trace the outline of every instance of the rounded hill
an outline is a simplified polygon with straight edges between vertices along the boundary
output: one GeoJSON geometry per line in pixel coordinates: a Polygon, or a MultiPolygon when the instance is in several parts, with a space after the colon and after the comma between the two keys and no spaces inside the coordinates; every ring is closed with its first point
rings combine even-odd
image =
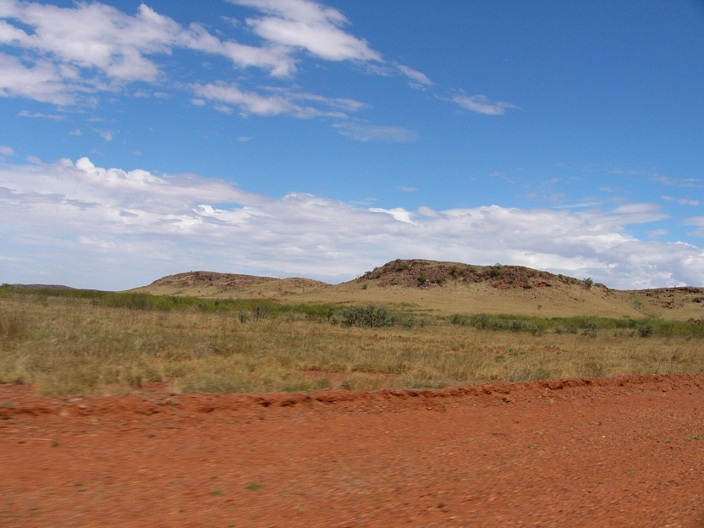
{"type": "MultiPolygon", "coordinates": [[[[360,282],[371,281],[380,287],[391,286],[422,287],[426,288],[451,284],[470,284],[485,283],[497,289],[527,289],[552,287],[556,285],[581,285],[590,288],[594,285],[589,280],[582,281],[574,278],[520,266],[496,264],[491,266],[472,265],[454,262],[442,262],[418,259],[406,260],[397,259],[366,273],[355,281],[360,282]]],[[[607,290],[602,284],[596,286],[607,290]]]]}

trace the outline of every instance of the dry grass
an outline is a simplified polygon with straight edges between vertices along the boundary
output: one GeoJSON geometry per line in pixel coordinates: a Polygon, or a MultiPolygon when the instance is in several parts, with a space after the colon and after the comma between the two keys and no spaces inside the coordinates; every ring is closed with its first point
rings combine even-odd
{"type": "Polygon", "coordinates": [[[0,382],[36,384],[42,394],[63,395],[119,393],[135,390],[150,382],[166,381],[173,391],[237,392],[298,391],[333,388],[370,390],[384,388],[426,388],[500,381],[519,381],[571,377],[595,377],[653,373],[704,373],[701,334],[643,337],[634,329],[613,328],[584,331],[569,330],[547,325],[534,332],[482,330],[466,325],[451,324],[449,319],[426,317],[423,324],[375,328],[348,327],[321,319],[313,321],[297,313],[255,318],[232,312],[205,312],[194,307],[181,310],[134,309],[105,306],[93,300],[31,293],[0,294],[0,382]]]}

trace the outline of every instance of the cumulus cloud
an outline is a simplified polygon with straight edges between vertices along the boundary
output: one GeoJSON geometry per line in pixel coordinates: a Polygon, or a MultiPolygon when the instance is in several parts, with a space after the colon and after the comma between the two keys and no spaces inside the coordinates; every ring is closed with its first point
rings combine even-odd
{"type": "MultiPolygon", "coordinates": [[[[76,162],[61,160],[55,163],[0,164],[0,234],[3,240],[3,282],[62,282],[81,287],[121,289],[144,284],[166,274],[196,269],[283,276],[301,275],[334,282],[346,280],[394,258],[424,258],[481,264],[506,263],[524,265],[578,277],[589,277],[616,288],[637,288],[704,283],[704,249],[689,244],[639,240],[628,233],[628,222],[650,208],[640,205],[609,211],[581,211],[507,208],[496,206],[442,210],[420,207],[416,212],[400,208],[366,208],[302,193],[292,193],[278,200],[247,192],[228,182],[188,174],[167,175],[136,169],[100,168],[84,157],[76,162]]],[[[703,229],[704,218],[695,216],[688,223],[703,229]]]]}

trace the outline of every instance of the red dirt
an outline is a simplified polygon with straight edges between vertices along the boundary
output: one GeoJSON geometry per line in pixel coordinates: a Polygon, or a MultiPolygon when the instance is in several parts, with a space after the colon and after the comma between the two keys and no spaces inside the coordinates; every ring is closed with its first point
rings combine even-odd
{"type": "Polygon", "coordinates": [[[0,386],[0,526],[75,527],[97,526],[172,527],[230,526],[245,527],[504,527],[508,526],[575,527],[704,527],[704,376],[650,376],[600,380],[568,380],[522,384],[505,384],[432,391],[383,391],[368,393],[325,391],[307,394],[228,395],[177,395],[156,391],[120,396],[85,398],[43,398],[32,395],[30,387],[0,386]]]}

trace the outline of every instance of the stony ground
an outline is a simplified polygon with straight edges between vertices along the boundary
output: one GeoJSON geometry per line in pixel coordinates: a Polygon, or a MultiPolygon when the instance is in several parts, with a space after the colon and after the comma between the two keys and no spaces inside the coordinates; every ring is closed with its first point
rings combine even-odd
{"type": "Polygon", "coordinates": [[[436,391],[324,392],[305,394],[234,395],[173,395],[155,387],[138,394],[93,398],[42,398],[33,395],[31,387],[0,386],[0,526],[25,527],[175,527],[508,527],[512,526],[573,527],[704,527],[704,376],[651,376],[600,380],[576,380],[484,386],[436,391]]]}

